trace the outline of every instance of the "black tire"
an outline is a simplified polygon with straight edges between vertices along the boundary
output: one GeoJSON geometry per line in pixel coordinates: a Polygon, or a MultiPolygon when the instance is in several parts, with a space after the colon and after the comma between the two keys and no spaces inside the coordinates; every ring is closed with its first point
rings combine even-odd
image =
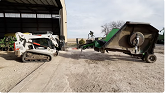
{"type": "Polygon", "coordinates": [[[145,61],[149,63],[154,63],[157,59],[157,57],[153,54],[147,54],[145,57],[145,61]]]}

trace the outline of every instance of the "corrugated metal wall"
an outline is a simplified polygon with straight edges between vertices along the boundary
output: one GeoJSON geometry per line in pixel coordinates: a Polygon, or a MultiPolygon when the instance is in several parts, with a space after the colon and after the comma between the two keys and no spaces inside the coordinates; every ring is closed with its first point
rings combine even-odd
{"type": "Polygon", "coordinates": [[[53,31],[54,34],[60,35],[60,32],[59,19],[53,18],[18,18],[0,17],[0,38],[4,37],[4,34],[7,33],[23,32],[28,32],[43,31],[53,31]]]}

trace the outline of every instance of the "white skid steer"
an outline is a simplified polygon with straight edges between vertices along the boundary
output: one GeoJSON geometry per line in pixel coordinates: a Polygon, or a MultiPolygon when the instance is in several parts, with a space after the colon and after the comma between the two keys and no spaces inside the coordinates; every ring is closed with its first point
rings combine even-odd
{"type": "Polygon", "coordinates": [[[57,56],[58,54],[59,46],[57,42],[58,42],[57,39],[58,41],[58,36],[56,35],[52,35],[51,33],[47,34],[32,35],[31,33],[27,34],[21,33],[22,32],[18,32],[14,35],[16,35],[17,40],[14,44],[14,47],[15,55],[19,57],[22,57],[22,61],[24,62],[33,61],[38,61],[45,62],[52,61],[50,60],[54,57],[52,56],[57,56]]]}

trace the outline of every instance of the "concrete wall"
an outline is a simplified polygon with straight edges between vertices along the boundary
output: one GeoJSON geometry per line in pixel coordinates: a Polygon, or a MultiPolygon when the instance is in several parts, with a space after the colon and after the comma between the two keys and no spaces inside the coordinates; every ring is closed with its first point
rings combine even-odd
{"type": "Polygon", "coordinates": [[[65,37],[65,42],[69,41],[67,39],[67,13],[66,9],[65,0],[61,0],[62,7],[64,7],[60,10],[61,20],[61,35],[64,35],[65,37]]]}
{"type": "Polygon", "coordinates": [[[5,36],[3,35],[6,33],[24,32],[28,32],[39,31],[53,31],[54,34],[60,35],[59,20],[60,19],[56,19],[48,18],[50,19],[40,18],[35,19],[37,18],[6,18],[0,17],[0,36],[1,38],[5,36]]]}

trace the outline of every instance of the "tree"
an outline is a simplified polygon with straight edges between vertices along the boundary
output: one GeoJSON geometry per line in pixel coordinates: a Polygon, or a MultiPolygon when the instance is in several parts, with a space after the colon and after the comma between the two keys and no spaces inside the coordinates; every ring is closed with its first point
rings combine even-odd
{"type": "Polygon", "coordinates": [[[85,44],[85,42],[83,38],[79,41],[80,46],[81,45],[85,44]]]}
{"type": "Polygon", "coordinates": [[[103,32],[105,36],[106,35],[114,28],[118,28],[118,29],[122,26],[123,26],[125,22],[123,21],[113,21],[109,23],[106,23],[100,27],[102,27],[102,34],[103,32]]]}

